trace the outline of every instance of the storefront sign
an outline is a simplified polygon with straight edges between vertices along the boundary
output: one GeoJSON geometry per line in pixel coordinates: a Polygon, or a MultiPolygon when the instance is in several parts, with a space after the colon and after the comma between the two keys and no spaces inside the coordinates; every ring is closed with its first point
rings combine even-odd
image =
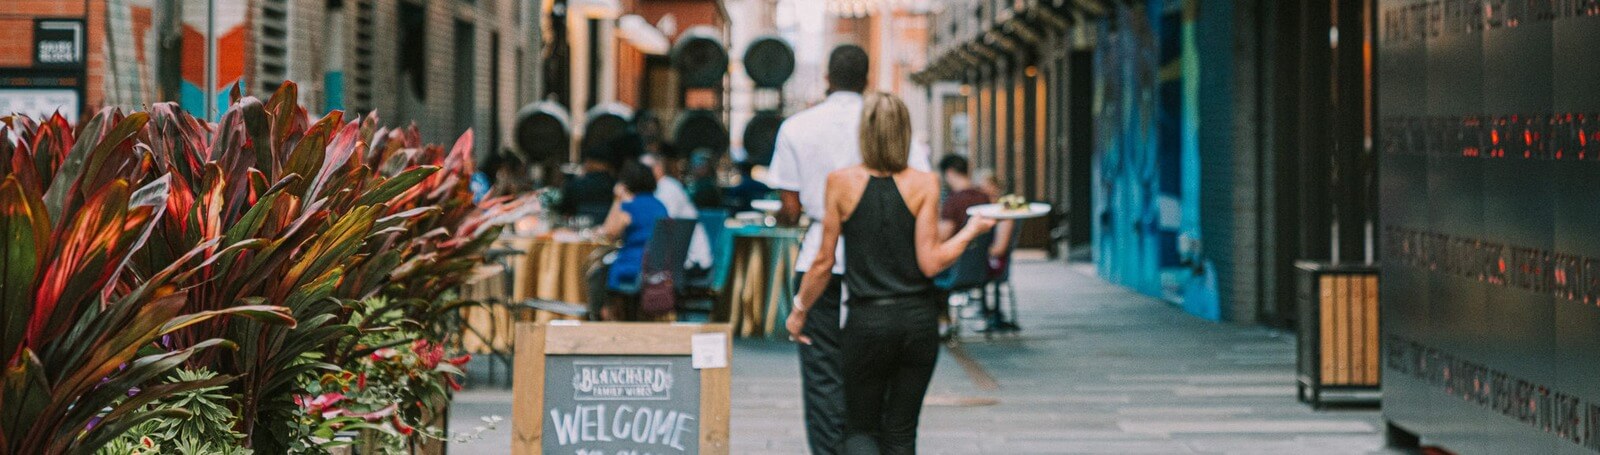
{"type": "Polygon", "coordinates": [[[33,35],[34,39],[33,43],[35,66],[41,68],[80,68],[84,66],[86,41],[85,34],[86,29],[85,22],[79,19],[40,19],[35,21],[33,35]]]}
{"type": "Polygon", "coordinates": [[[637,324],[613,323],[570,324],[520,324],[517,331],[513,453],[589,455],[658,455],[727,453],[729,395],[728,342],[726,325],[637,324]]]}

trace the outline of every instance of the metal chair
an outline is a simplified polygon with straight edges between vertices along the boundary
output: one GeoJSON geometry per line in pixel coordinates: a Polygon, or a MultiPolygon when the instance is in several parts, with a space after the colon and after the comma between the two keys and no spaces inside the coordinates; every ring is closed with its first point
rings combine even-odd
{"type": "MultiPolygon", "coordinates": [[[[993,288],[993,300],[996,317],[990,318],[991,323],[999,327],[988,327],[988,333],[997,330],[1012,332],[1019,331],[1020,327],[1017,323],[1017,305],[1015,286],[1010,282],[1011,270],[1015,260],[1015,252],[1020,238],[1021,226],[1014,226],[1011,233],[1011,239],[1007,246],[1007,259],[1003,266],[988,284],[993,288]],[[1002,310],[1008,302],[1010,307],[1009,312],[1002,310]]],[[[985,306],[987,313],[989,307],[985,306]]]]}
{"type": "Polygon", "coordinates": [[[724,209],[702,209],[699,213],[698,226],[705,232],[710,244],[713,261],[711,270],[703,275],[690,278],[679,305],[678,318],[684,322],[706,322],[711,319],[721,292],[731,272],[732,254],[732,238],[725,224],[730,214],[724,209]]]}
{"type": "Polygon", "coordinates": [[[503,348],[497,345],[497,341],[511,334],[501,332],[501,327],[507,325],[498,319],[506,316],[515,319],[515,307],[506,302],[514,292],[515,274],[511,261],[525,253],[516,249],[494,248],[484,252],[484,264],[497,266],[502,288],[497,295],[484,296],[478,304],[489,318],[487,326],[474,326],[462,318],[465,308],[453,314],[455,330],[453,343],[459,346],[468,335],[475,337],[483,342],[487,351],[474,354],[486,354],[487,377],[490,384],[498,383],[496,369],[498,363],[505,377],[503,382],[508,388],[511,383],[512,355],[512,344],[508,344],[503,348]],[[502,307],[507,311],[496,311],[502,307]]]}
{"type": "Polygon", "coordinates": [[[945,335],[948,341],[958,339],[963,321],[962,310],[975,295],[978,300],[981,308],[987,308],[989,279],[988,250],[993,240],[993,233],[986,233],[976,238],[969,244],[955,263],[935,280],[935,285],[953,295],[964,294],[965,298],[960,305],[950,305],[950,321],[949,330],[945,335]]]}
{"type": "Polygon", "coordinates": [[[638,281],[627,284],[623,289],[611,289],[629,300],[630,310],[638,308],[638,300],[643,278],[665,272],[671,278],[680,305],[687,285],[687,269],[685,265],[697,220],[664,218],[657,222],[643,256],[638,281]]]}

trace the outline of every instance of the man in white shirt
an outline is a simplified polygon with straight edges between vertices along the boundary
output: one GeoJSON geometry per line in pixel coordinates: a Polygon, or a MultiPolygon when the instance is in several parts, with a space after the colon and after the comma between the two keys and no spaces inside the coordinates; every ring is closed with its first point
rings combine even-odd
{"type": "MultiPolygon", "coordinates": [[[[683,184],[669,172],[664,157],[652,153],[641,156],[640,162],[651,169],[657,177],[657,187],[654,195],[665,207],[670,218],[699,221],[699,211],[693,204],[683,184]]],[[[690,267],[705,270],[711,267],[713,259],[710,249],[709,238],[702,227],[697,224],[692,238],[687,256],[686,265],[690,267]]]]}
{"type": "MultiPolygon", "coordinates": [[[[767,184],[780,192],[783,205],[779,218],[786,224],[794,225],[802,215],[811,220],[796,263],[797,274],[803,275],[815,260],[821,239],[821,220],[825,212],[824,200],[827,175],[833,171],[860,163],[859,126],[862,108],[862,92],[866,86],[869,67],[868,56],[861,47],[847,44],[835,48],[830,55],[827,77],[829,95],[824,101],[785,120],[780,129],[774,154],[767,177],[767,184]]],[[[841,239],[831,280],[827,292],[816,302],[794,302],[810,307],[804,332],[813,342],[799,346],[808,441],[813,454],[823,455],[841,453],[846,422],[841,357],[839,352],[841,325],[840,315],[841,281],[843,270],[843,243],[849,239],[841,239]]],[[[925,171],[929,170],[928,153],[911,158],[911,167],[925,171]]]]}

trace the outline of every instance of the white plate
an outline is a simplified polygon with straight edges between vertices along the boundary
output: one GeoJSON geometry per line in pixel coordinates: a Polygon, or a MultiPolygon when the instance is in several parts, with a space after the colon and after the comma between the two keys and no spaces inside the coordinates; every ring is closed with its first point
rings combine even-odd
{"type": "Polygon", "coordinates": [[[752,208],[767,212],[775,212],[781,210],[782,206],[782,202],[777,200],[753,200],[751,203],[752,208]]]}
{"type": "Polygon", "coordinates": [[[1008,220],[1034,218],[1044,216],[1050,212],[1050,204],[1035,202],[1029,204],[1026,210],[1005,210],[998,204],[984,204],[971,207],[967,209],[968,216],[982,216],[988,218],[1000,220],[1008,220]]]}

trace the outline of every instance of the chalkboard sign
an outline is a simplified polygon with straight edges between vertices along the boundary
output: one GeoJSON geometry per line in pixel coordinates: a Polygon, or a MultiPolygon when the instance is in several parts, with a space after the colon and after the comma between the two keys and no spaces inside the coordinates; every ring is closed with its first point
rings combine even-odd
{"type": "Polygon", "coordinates": [[[523,323],[517,329],[513,449],[518,454],[618,455],[727,454],[730,371],[728,367],[728,327],[722,324],[592,323],[551,325],[523,323]]]}

